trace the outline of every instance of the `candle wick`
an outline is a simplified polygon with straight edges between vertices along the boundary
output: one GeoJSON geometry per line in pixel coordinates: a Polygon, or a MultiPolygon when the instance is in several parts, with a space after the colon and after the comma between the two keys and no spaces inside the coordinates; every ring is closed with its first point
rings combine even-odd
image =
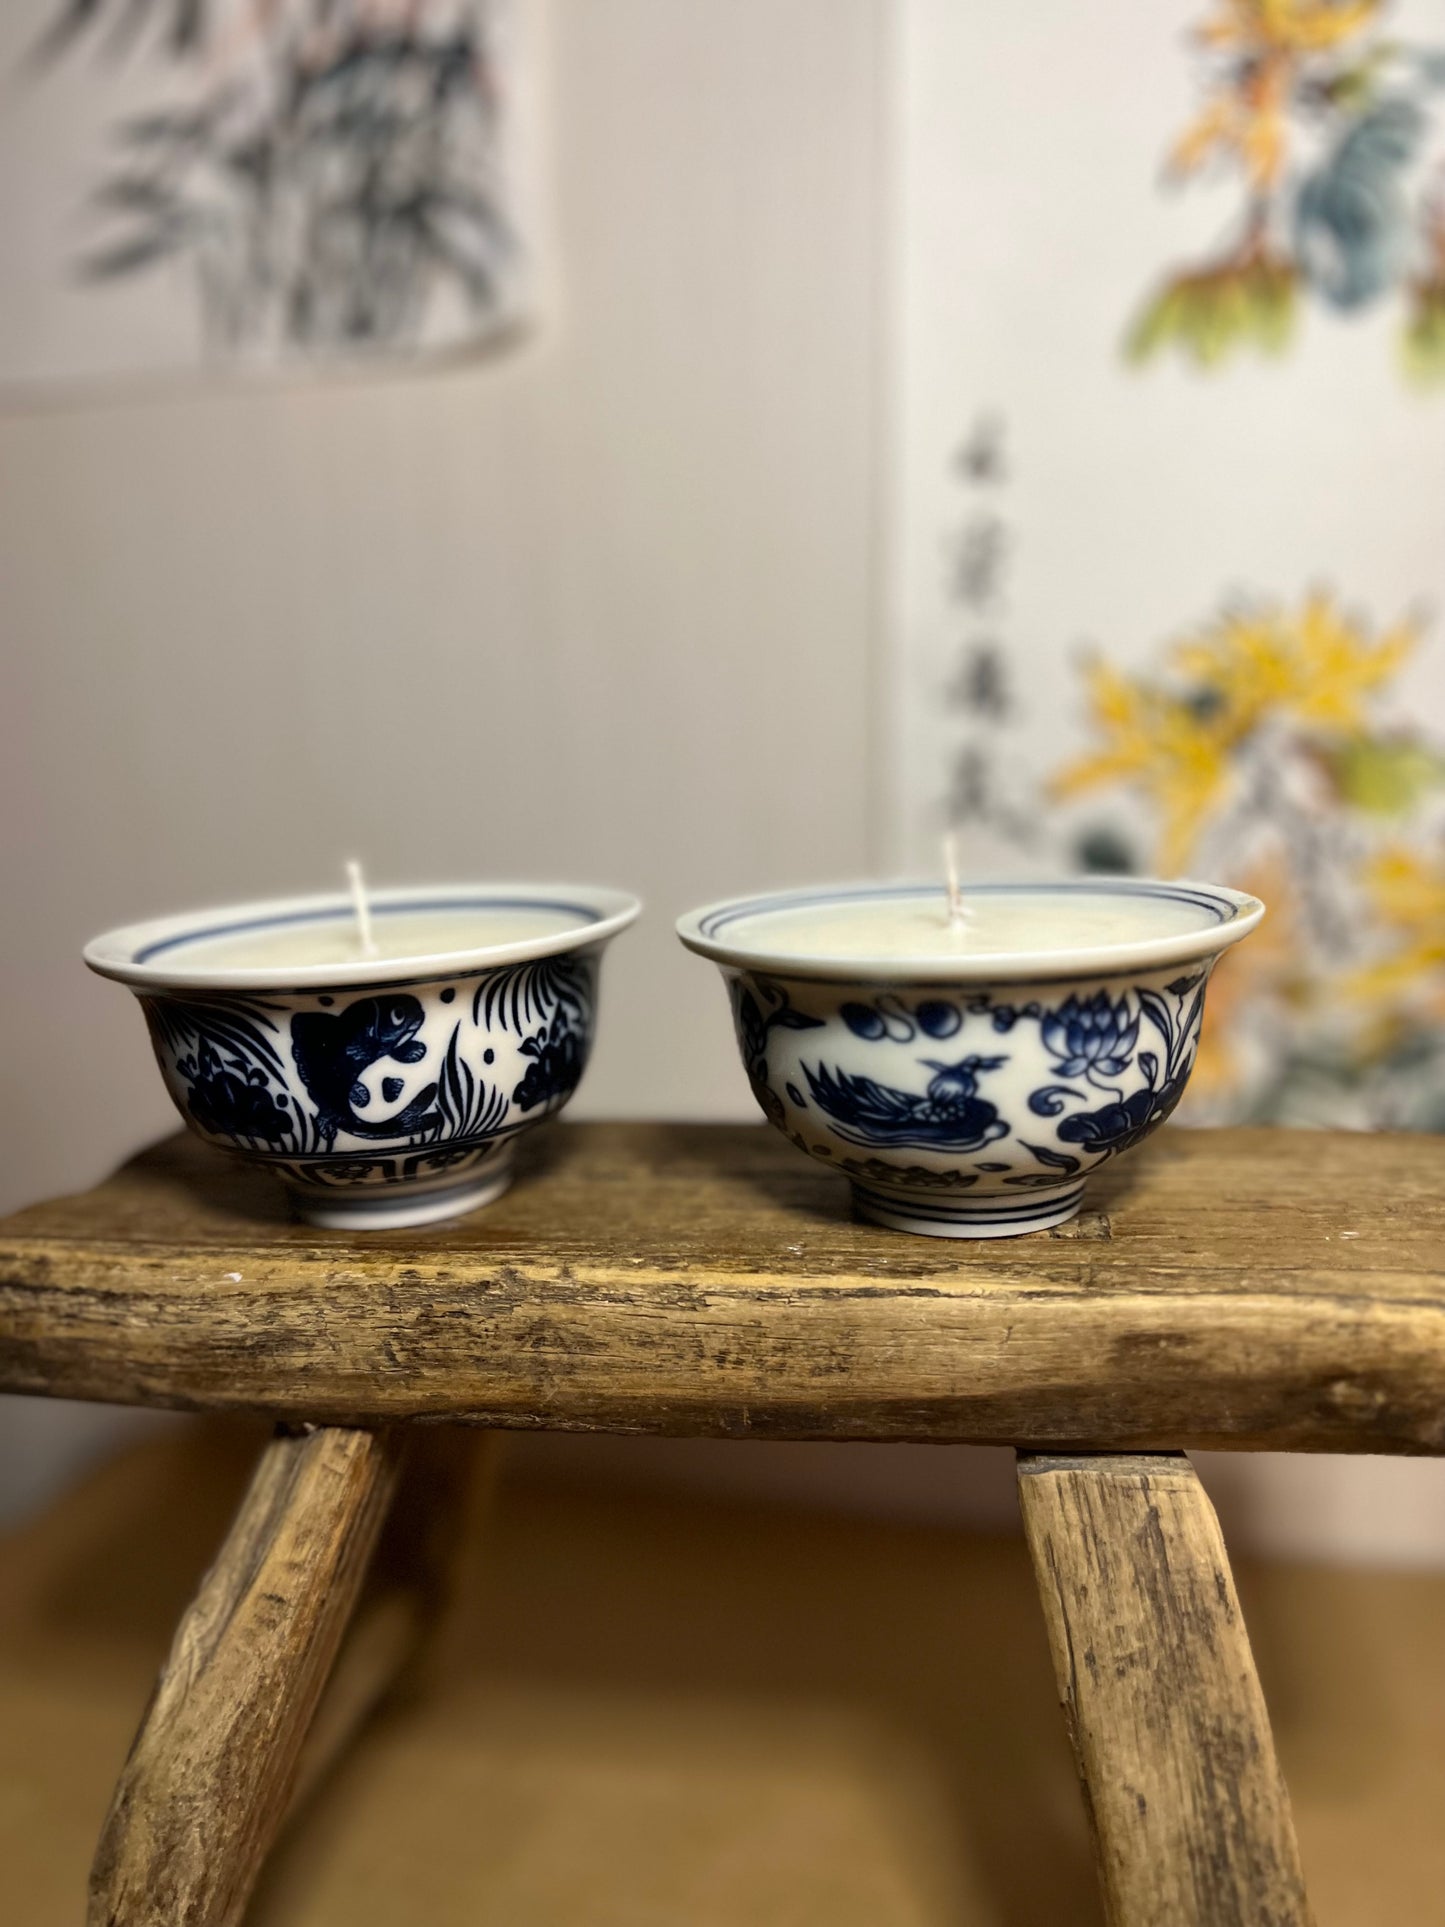
{"type": "Polygon", "coordinates": [[[358,861],[350,860],[345,866],[357,926],[360,954],[366,958],[377,957],[378,951],[373,933],[370,909],[362,866],[358,861]]]}
{"type": "Polygon", "coordinates": [[[944,859],[947,881],[948,922],[951,928],[961,928],[969,919],[971,914],[964,901],[959,876],[958,839],[956,830],[949,830],[944,837],[944,859]]]}

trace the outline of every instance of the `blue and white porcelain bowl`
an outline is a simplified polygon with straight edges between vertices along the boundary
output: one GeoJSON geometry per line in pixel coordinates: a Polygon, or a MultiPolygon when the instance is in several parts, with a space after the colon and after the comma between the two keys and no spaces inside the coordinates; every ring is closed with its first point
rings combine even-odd
{"type": "Polygon", "coordinates": [[[378,891],[369,900],[380,957],[356,955],[352,901],[337,895],[271,902],[160,920],[111,932],[86,946],[88,966],[129,986],[141,1002],[165,1084],[186,1123],[202,1138],[271,1171],[285,1186],[300,1216],[317,1225],[350,1230],[388,1229],[439,1221],[491,1201],[508,1187],[519,1134],[560,1110],[579,1084],[593,1041],[600,952],[640,911],[634,896],[583,886],[469,885],[378,891]],[[465,946],[477,932],[505,939],[465,946]]]}
{"type": "Polygon", "coordinates": [[[948,914],[937,885],[872,885],[787,893],[710,905],[679,920],[683,943],[723,968],[748,1081],[764,1114],[800,1149],[848,1178],[860,1214],[894,1228],[955,1239],[1001,1237],[1059,1225],[1078,1212],[1088,1175],[1150,1134],[1176,1108],[1196,1059],[1207,979],[1219,954],[1254,929],[1265,907],[1251,896],[1213,885],[1118,878],[1079,878],[1048,884],[980,883],[963,887],[980,932],[1021,912],[1044,936],[1023,948],[986,948],[969,955],[967,929],[956,954],[907,954],[907,937],[869,949],[870,931],[948,914]]]}

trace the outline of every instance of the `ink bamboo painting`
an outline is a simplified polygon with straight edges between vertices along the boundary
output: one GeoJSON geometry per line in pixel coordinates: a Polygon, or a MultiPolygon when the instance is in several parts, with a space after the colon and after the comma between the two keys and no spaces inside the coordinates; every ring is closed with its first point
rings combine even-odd
{"type": "MultiPolygon", "coordinates": [[[[52,0],[12,70],[23,96],[16,166],[41,176],[32,199],[55,209],[43,269],[49,297],[73,313],[78,355],[104,370],[101,316],[134,314],[171,363],[273,365],[465,345],[493,335],[525,311],[528,253],[518,206],[511,59],[500,0],[52,0]],[[40,121],[46,101],[85,110],[46,143],[40,121]],[[83,341],[85,297],[96,320],[83,341]]],[[[41,277],[40,261],[20,264],[25,278],[41,277]]]]}

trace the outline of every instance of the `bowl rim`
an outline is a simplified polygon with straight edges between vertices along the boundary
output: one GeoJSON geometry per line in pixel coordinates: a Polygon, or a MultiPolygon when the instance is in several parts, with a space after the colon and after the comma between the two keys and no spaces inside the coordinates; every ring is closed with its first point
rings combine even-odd
{"type": "Polygon", "coordinates": [[[1169,896],[1212,912],[1217,920],[1194,931],[1063,951],[1035,950],[959,956],[806,956],[770,951],[762,941],[728,941],[723,934],[729,922],[782,909],[824,907],[855,901],[940,900],[944,888],[938,881],[862,882],[799,888],[721,900],[689,912],[679,919],[675,929],[684,946],[724,966],[765,971],[778,977],[839,982],[958,984],[1058,981],[1119,974],[1204,960],[1239,942],[1257,926],[1267,908],[1259,898],[1227,886],[1191,880],[1092,875],[963,881],[963,893],[999,895],[1060,892],[1075,895],[1169,896]]]}
{"type": "Polygon", "coordinates": [[[575,914],[577,922],[536,937],[456,951],[422,952],[399,958],[359,958],[352,962],[278,966],[206,968],[169,954],[209,936],[233,935],[250,928],[352,917],[352,900],[346,892],[329,892],[214,906],[118,927],[91,940],[81,953],[89,969],[140,991],[153,989],[302,991],[377,986],[454,976],[600,946],[634,921],[643,905],[632,893],[595,885],[515,883],[504,881],[382,887],[367,892],[372,912],[384,917],[389,911],[475,907],[549,907],[575,914]]]}

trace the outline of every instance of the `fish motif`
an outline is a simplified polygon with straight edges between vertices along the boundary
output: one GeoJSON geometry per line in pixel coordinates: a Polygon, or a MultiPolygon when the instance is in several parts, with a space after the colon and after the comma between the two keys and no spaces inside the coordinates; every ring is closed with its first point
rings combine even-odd
{"type": "Polygon", "coordinates": [[[1007,1058],[969,1056],[952,1065],[920,1059],[934,1074],[923,1097],[885,1086],[865,1076],[802,1066],[814,1100],[839,1128],[839,1134],[856,1143],[968,1151],[1007,1135],[1008,1127],[993,1104],[977,1095],[977,1073],[999,1068],[1007,1058]]]}
{"type": "MultiPolygon", "coordinates": [[[[372,1138],[406,1137],[439,1121],[433,1106],[438,1088],[435,1081],[427,1084],[404,1110],[383,1120],[370,1121],[356,1114],[371,1102],[371,1091],[363,1076],[375,1064],[386,1059],[412,1065],[425,1058],[425,1046],[415,1037],[425,1017],[420,1001],[409,994],[361,1000],[336,1013],[314,1012],[296,1014],[291,1021],[292,1055],[307,1091],[317,1108],[317,1129],[329,1146],[339,1131],[372,1138]]],[[[383,1078],[383,1095],[390,1098],[400,1091],[399,1079],[383,1078]]]]}

